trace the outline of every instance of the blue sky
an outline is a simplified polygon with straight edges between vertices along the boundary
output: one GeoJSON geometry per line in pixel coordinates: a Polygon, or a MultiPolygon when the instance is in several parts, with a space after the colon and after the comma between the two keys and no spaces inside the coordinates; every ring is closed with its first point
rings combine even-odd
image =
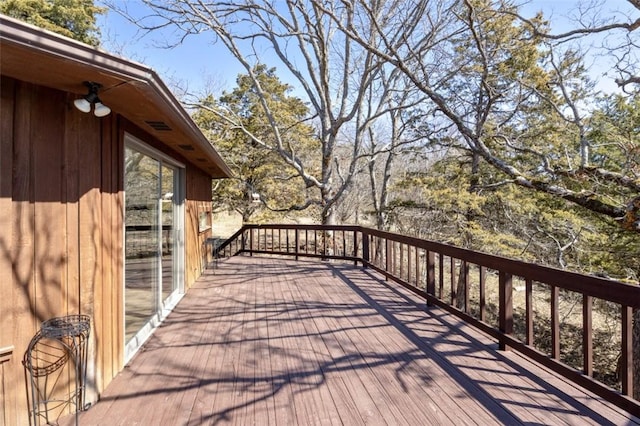
{"type": "MultiPolygon", "coordinates": [[[[213,43],[211,36],[204,34],[189,37],[179,46],[169,49],[162,47],[166,40],[171,38],[171,34],[157,32],[141,37],[136,27],[115,12],[109,12],[99,20],[103,41],[103,49],[141,63],[153,68],[172,88],[180,87],[192,92],[201,94],[207,87],[211,87],[217,95],[224,89],[230,89],[235,86],[235,76],[245,71],[226,50],[223,46],[213,43]]],[[[522,8],[525,15],[531,16],[540,9],[549,17],[554,28],[560,31],[565,28],[568,18],[575,17],[575,6],[587,4],[586,0],[532,0],[522,8]]],[[[614,76],[603,76],[607,69],[604,65],[594,72],[594,76],[600,83],[599,88],[608,91],[615,90],[614,76]]],[[[626,0],[606,0],[604,10],[608,12],[621,9],[626,10],[631,9],[626,0]]],[[[133,14],[144,15],[144,9],[137,0],[109,0],[127,6],[133,14]]]]}
{"type": "MultiPolygon", "coordinates": [[[[152,34],[144,35],[139,32],[136,26],[115,12],[110,11],[104,16],[100,17],[98,24],[101,29],[103,43],[102,48],[110,52],[144,64],[154,69],[171,86],[178,85],[192,91],[200,91],[210,81],[215,81],[214,85],[227,88],[233,87],[237,74],[243,72],[242,68],[226,50],[223,46],[212,43],[211,37],[205,34],[187,38],[185,42],[173,48],[165,49],[166,40],[171,34],[157,32],[152,34]]],[[[113,0],[114,3],[126,3],[128,8],[135,14],[143,14],[144,10],[139,4],[137,0],[113,0]]]]}

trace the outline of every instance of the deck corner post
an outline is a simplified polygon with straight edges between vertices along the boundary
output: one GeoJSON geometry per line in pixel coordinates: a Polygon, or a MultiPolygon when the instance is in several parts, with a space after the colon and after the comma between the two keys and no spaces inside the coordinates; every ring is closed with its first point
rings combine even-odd
{"type": "MultiPolygon", "coordinates": [[[[505,272],[499,272],[499,331],[503,334],[509,336],[513,334],[513,306],[512,275],[505,272]]],[[[509,347],[502,339],[499,344],[499,350],[508,351],[509,347]]]]}

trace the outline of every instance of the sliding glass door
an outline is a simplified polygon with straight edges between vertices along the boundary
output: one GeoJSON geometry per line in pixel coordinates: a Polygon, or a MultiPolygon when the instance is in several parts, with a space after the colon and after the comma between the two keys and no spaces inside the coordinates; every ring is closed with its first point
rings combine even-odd
{"type": "Polygon", "coordinates": [[[131,137],[127,137],[125,147],[125,171],[124,175],[125,199],[125,292],[124,290],[126,359],[130,357],[148,337],[161,320],[173,306],[177,300],[181,287],[184,247],[182,241],[183,178],[184,168],[163,154],[152,149],[131,137]]]}

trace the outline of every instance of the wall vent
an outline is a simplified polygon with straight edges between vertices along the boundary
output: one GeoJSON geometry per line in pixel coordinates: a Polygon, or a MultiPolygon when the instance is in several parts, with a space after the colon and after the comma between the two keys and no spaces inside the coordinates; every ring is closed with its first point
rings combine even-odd
{"type": "Polygon", "coordinates": [[[178,145],[180,148],[186,151],[194,151],[194,147],[192,145],[186,144],[182,144],[184,145],[178,145]]]}
{"type": "Polygon", "coordinates": [[[155,130],[160,131],[170,131],[172,130],[167,124],[162,121],[145,121],[147,124],[155,130]]]}
{"type": "Polygon", "coordinates": [[[200,157],[196,159],[198,160],[196,161],[202,162],[206,162],[206,159],[202,157],[200,157]]]}

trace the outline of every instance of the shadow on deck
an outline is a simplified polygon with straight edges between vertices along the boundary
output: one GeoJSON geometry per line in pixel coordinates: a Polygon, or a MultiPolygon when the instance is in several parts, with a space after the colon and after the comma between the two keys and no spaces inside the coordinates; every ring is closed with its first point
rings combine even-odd
{"type": "Polygon", "coordinates": [[[345,264],[249,257],[235,257],[220,261],[216,270],[207,271],[130,363],[109,386],[96,405],[80,415],[80,424],[140,425],[253,424],[510,424],[540,425],[545,424],[640,424],[638,419],[512,352],[499,352],[496,342],[437,307],[425,308],[425,302],[403,288],[384,281],[377,273],[345,264]]]}

